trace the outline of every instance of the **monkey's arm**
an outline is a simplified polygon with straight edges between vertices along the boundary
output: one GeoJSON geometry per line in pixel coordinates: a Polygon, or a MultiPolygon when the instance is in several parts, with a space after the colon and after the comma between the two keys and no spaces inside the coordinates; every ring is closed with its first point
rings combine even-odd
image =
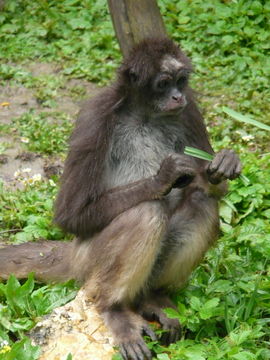
{"type": "MultiPolygon", "coordinates": [[[[100,190],[99,194],[89,191],[90,186],[87,187],[87,173],[82,175],[76,168],[77,166],[73,161],[73,169],[68,169],[67,174],[71,171],[71,174],[75,173],[78,177],[71,176],[73,187],[70,186],[70,179],[68,178],[64,181],[56,203],[56,214],[55,221],[65,230],[75,234],[83,238],[89,237],[94,233],[100,231],[112,221],[116,217],[127,210],[145,201],[158,200],[168,193],[174,186],[181,187],[187,186],[193,179],[195,175],[195,169],[189,165],[189,159],[185,156],[177,154],[172,154],[163,160],[159,170],[155,176],[143,179],[133,183],[107,190],[106,189],[100,190]]],[[[102,173],[99,181],[102,183],[102,173]]]]}
{"type": "Polygon", "coordinates": [[[70,215],[66,213],[56,213],[56,222],[65,230],[82,237],[88,237],[101,230],[106,226],[116,217],[120,214],[144,201],[149,201],[163,198],[164,188],[159,182],[157,178],[154,176],[127,185],[115,188],[105,192],[96,199],[94,200],[88,198],[88,201],[80,208],[78,208],[76,213],[70,212],[70,215]]]}

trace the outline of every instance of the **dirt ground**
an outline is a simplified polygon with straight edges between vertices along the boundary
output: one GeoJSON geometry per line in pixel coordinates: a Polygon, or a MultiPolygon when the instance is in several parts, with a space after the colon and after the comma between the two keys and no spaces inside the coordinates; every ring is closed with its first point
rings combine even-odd
{"type": "MultiPolygon", "coordinates": [[[[46,108],[39,103],[35,95],[35,89],[27,88],[23,86],[12,86],[8,83],[4,86],[0,86],[0,124],[10,124],[13,118],[19,117],[32,108],[37,112],[61,111],[68,114],[75,120],[78,112],[84,100],[94,95],[98,90],[97,86],[84,80],[73,79],[66,81],[64,88],[59,89],[56,101],[56,107],[50,108],[46,108]],[[70,89],[78,86],[84,89],[84,96],[78,100],[71,96],[70,89]]],[[[0,177],[7,186],[17,186],[14,174],[17,170],[30,169],[29,177],[38,174],[42,176],[50,175],[56,172],[58,173],[63,165],[61,160],[55,157],[42,156],[42,155],[25,151],[23,141],[18,140],[12,134],[0,134],[0,150],[1,148],[1,143],[6,145],[7,149],[0,155],[0,177]]],[[[26,71],[31,72],[33,76],[48,75],[57,75],[58,71],[56,64],[46,63],[30,63],[23,67],[26,71]]]]}

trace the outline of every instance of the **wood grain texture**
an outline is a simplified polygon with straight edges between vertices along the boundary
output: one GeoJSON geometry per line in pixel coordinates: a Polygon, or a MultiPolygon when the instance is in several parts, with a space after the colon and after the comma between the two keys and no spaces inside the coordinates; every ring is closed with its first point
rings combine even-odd
{"type": "Polygon", "coordinates": [[[147,37],[156,36],[166,36],[166,32],[164,24],[158,8],[156,0],[108,0],[109,7],[115,30],[120,46],[122,52],[124,56],[128,55],[131,48],[136,44],[147,37]]]}

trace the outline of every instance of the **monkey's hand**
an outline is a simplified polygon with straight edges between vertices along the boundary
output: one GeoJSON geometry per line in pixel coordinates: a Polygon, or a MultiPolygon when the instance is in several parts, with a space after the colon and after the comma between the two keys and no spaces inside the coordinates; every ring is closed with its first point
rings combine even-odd
{"type": "Polygon", "coordinates": [[[194,178],[196,174],[195,168],[191,166],[190,158],[188,156],[177,154],[172,154],[164,159],[156,176],[158,181],[162,186],[162,194],[165,195],[169,193],[172,188],[181,188],[186,186],[190,184],[194,178]]]}
{"type": "Polygon", "coordinates": [[[231,180],[236,178],[240,175],[242,167],[240,160],[237,154],[232,150],[223,149],[215,155],[213,160],[209,163],[206,169],[209,181],[213,184],[217,184],[227,179],[231,180]]]}

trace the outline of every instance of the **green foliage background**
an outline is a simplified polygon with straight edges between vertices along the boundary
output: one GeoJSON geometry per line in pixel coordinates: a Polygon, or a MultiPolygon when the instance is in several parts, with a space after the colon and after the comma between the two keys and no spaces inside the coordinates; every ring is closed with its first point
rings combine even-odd
{"type": "MultiPolygon", "coordinates": [[[[270,125],[269,113],[270,43],[269,21],[270,17],[270,0],[229,0],[158,0],[169,35],[178,42],[192,58],[195,70],[193,77],[193,87],[198,91],[208,127],[215,149],[232,147],[240,153],[244,166],[244,173],[251,181],[246,187],[238,180],[231,182],[229,192],[221,205],[222,236],[216,248],[212,249],[203,263],[194,273],[189,285],[182,291],[175,295],[178,311],[167,310],[169,315],[180,319],[183,326],[183,340],[165,349],[156,343],[150,343],[158,360],[210,360],[225,359],[248,360],[254,359],[265,360],[270,358],[270,286],[269,271],[270,243],[270,207],[269,132],[238,123],[224,114],[220,108],[224,104],[270,125]]],[[[111,80],[121,58],[105,0],[36,0],[6,0],[4,10],[0,12],[0,85],[22,86],[34,89],[40,102],[46,107],[54,107],[59,91],[70,77],[83,78],[102,85],[111,80]],[[34,76],[24,68],[29,61],[51,61],[57,63],[60,69],[56,77],[34,76]]],[[[0,284],[0,360],[30,360],[38,358],[38,351],[24,336],[24,331],[31,328],[39,316],[74,296],[74,287],[69,284],[46,287],[35,285],[31,275],[25,284],[21,284],[12,276],[6,284],[0,284]],[[12,349],[5,347],[5,340],[12,349]]],[[[45,179],[21,190],[7,190],[0,185],[0,225],[3,230],[19,229],[18,233],[3,233],[2,238],[8,237],[13,243],[41,238],[60,239],[65,235],[51,224],[53,199],[57,190],[55,177],[51,182],[45,179]]],[[[17,136],[25,136],[31,140],[26,148],[46,156],[61,156],[66,150],[66,140],[72,128],[66,113],[49,113],[61,125],[42,121],[48,114],[39,114],[31,111],[12,121],[10,126],[0,124],[0,130],[9,134],[16,128],[17,136]],[[41,129],[44,135],[41,140],[36,134],[41,129]],[[52,131],[55,137],[53,143],[51,137],[52,131]]],[[[77,88],[75,96],[82,96],[81,90],[77,88]]],[[[0,147],[0,153],[6,149],[0,147]]]]}

